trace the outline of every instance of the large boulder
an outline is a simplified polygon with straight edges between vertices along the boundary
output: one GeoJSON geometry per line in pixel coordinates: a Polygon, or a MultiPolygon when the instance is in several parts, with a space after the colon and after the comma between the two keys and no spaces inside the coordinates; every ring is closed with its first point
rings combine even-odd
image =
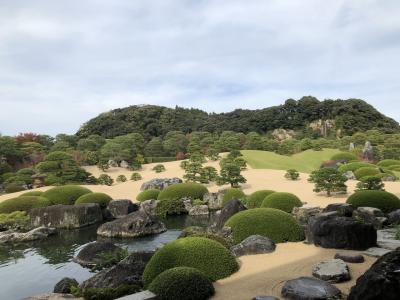
{"type": "Polygon", "coordinates": [[[78,286],[79,284],[74,278],[64,277],[54,286],[53,293],[56,293],[67,294],[71,293],[71,288],[74,287],[78,286]]]}
{"type": "Polygon", "coordinates": [[[392,225],[399,225],[400,223],[400,209],[397,209],[397,210],[390,212],[387,216],[387,222],[392,225]]]}
{"type": "Polygon", "coordinates": [[[10,243],[25,242],[37,240],[41,240],[47,238],[47,237],[56,233],[56,229],[55,228],[47,227],[39,227],[26,232],[17,232],[12,230],[1,232],[0,233],[0,244],[5,243],[10,243]]]}
{"type": "Polygon", "coordinates": [[[103,221],[102,211],[99,205],[94,203],[86,203],[88,204],[72,205],[56,205],[45,207],[32,209],[29,213],[32,227],[47,226],[47,227],[64,228],[70,229],[83,227],[98,223],[103,221]]]}
{"type": "Polygon", "coordinates": [[[140,189],[142,191],[150,189],[157,189],[161,190],[171,185],[179,183],[182,183],[182,180],[179,178],[176,177],[172,178],[156,178],[149,181],[143,183],[140,189]]]}
{"type": "Polygon", "coordinates": [[[292,213],[292,214],[298,222],[302,225],[307,225],[310,218],[315,216],[321,213],[322,212],[322,208],[316,206],[312,206],[304,205],[301,207],[294,207],[292,213]]]}
{"type": "Polygon", "coordinates": [[[215,228],[218,229],[222,229],[226,221],[232,216],[237,213],[241,211],[246,210],[246,208],[239,200],[235,199],[232,199],[225,203],[225,204],[218,216],[216,217],[215,228]]]}
{"type": "Polygon", "coordinates": [[[102,255],[106,253],[109,254],[116,254],[123,249],[110,242],[106,241],[96,241],[91,243],[90,243],[83,247],[79,252],[75,258],[74,256],[74,261],[85,267],[93,267],[102,262],[102,255]]]}
{"type": "Polygon", "coordinates": [[[218,210],[222,208],[223,206],[223,193],[218,192],[216,193],[206,193],[203,197],[203,201],[205,201],[207,203],[210,210],[218,210]]]}
{"type": "Polygon", "coordinates": [[[330,300],[341,299],[341,291],[333,285],[329,283],[319,279],[310,277],[301,277],[296,279],[290,280],[285,283],[281,291],[281,295],[286,299],[295,300],[330,300]]]}
{"type": "Polygon", "coordinates": [[[327,260],[319,263],[313,267],[312,274],[313,276],[322,280],[327,281],[333,283],[337,283],[346,281],[350,280],[350,276],[349,269],[347,265],[343,260],[339,259],[330,259],[332,260],[327,260]]]}
{"type": "Polygon", "coordinates": [[[325,207],[323,210],[324,213],[329,212],[337,212],[338,214],[339,215],[349,217],[351,217],[353,213],[354,209],[354,208],[351,204],[345,203],[332,203],[325,207]]]}
{"type": "Polygon", "coordinates": [[[362,276],[357,279],[356,285],[352,287],[347,300],[376,300],[380,299],[389,300],[398,300],[400,293],[400,248],[399,250],[393,251],[379,258],[362,276]]]}
{"type": "Polygon", "coordinates": [[[247,238],[240,243],[232,247],[231,246],[231,251],[234,256],[238,257],[244,255],[262,254],[266,253],[270,253],[275,251],[276,246],[274,242],[270,239],[266,237],[259,235],[252,235],[247,238]]]}
{"type": "Polygon", "coordinates": [[[156,214],[156,209],[159,202],[159,200],[155,200],[154,199],[150,200],[147,200],[140,203],[140,210],[148,214],[149,215],[155,216],[156,214]]]}
{"type": "Polygon", "coordinates": [[[132,201],[128,199],[118,199],[110,202],[108,206],[108,210],[111,214],[113,218],[120,218],[125,216],[139,209],[139,205],[134,203],[132,203],[132,201]]]}
{"type": "Polygon", "coordinates": [[[369,223],[374,225],[375,229],[381,229],[386,222],[387,222],[387,218],[386,218],[381,210],[377,208],[369,207],[358,207],[357,209],[353,211],[353,218],[354,218],[364,223],[369,223]]]}
{"type": "Polygon", "coordinates": [[[149,215],[144,212],[139,210],[128,215],[122,218],[109,222],[103,224],[98,228],[97,233],[99,235],[109,237],[137,237],[161,233],[167,230],[164,224],[158,220],[154,217],[149,215]]]}
{"type": "Polygon", "coordinates": [[[207,205],[195,205],[188,211],[189,215],[195,216],[204,215],[202,216],[207,215],[209,214],[209,210],[207,205]]]}
{"type": "Polygon", "coordinates": [[[337,216],[336,213],[324,213],[311,219],[308,225],[307,234],[307,238],[316,245],[325,248],[347,249],[352,250],[364,250],[376,245],[377,237],[376,229],[370,224],[361,223],[352,218],[337,216]]]}
{"type": "Polygon", "coordinates": [[[142,284],[141,280],[142,274],[147,263],[150,259],[154,253],[154,251],[149,251],[145,252],[135,252],[131,254],[126,258],[113,267],[101,271],[92,277],[84,281],[79,287],[83,289],[92,288],[116,288],[122,285],[140,285],[142,284]]]}

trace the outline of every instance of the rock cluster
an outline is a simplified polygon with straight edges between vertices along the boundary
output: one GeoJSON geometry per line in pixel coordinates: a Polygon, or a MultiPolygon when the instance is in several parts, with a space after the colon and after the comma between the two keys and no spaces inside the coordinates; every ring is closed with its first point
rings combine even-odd
{"type": "Polygon", "coordinates": [[[179,178],[176,177],[172,178],[156,178],[149,181],[143,183],[140,189],[142,191],[150,189],[157,189],[161,190],[171,185],[179,183],[182,183],[182,180],[179,178]]]}

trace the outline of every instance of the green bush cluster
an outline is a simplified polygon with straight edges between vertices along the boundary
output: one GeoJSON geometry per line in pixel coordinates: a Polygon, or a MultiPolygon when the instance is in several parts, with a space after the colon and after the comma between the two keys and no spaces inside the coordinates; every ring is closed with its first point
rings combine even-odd
{"type": "Polygon", "coordinates": [[[133,172],[130,178],[132,181],[138,181],[142,179],[142,177],[138,172],[134,172],[134,174],[133,172]]]}
{"type": "Polygon", "coordinates": [[[155,200],[158,199],[158,194],[159,196],[160,190],[158,189],[149,189],[144,191],[143,191],[138,194],[136,198],[136,200],[140,201],[141,202],[148,200],[155,199],[155,200]]]}
{"type": "Polygon", "coordinates": [[[213,281],[227,277],[238,270],[238,263],[229,250],[217,242],[206,238],[198,237],[188,237],[175,240],[165,245],[154,254],[146,266],[142,278],[145,287],[148,287],[153,280],[160,274],[166,270],[176,267],[182,266],[195,268],[202,272],[208,278],[213,281]]]}
{"type": "Polygon", "coordinates": [[[269,208],[256,208],[254,209],[242,211],[234,215],[228,219],[225,225],[231,227],[233,236],[235,243],[239,243],[250,236],[258,234],[269,238],[277,243],[289,241],[300,241],[304,239],[304,231],[292,215],[277,209],[269,208]]]}
{"type": "Polygon", "coordinates": [[[97,192],[95,193],[91,193],[85,194],[81,196],[75,201],[75,205],[79,204],[90,203],[95,203],[99,204],[100,207],[103,208],[107,207],[108,205],[112,200],[112,198],[108,195],[104,193],[101,193],[97,192]]]}
{"type": "Polygon", "coordinates": [[[24,211],[13,211],[15,212],[7,213],[0,213],[0,227],[6,228],[17,229],[28,229],[29,225],[29,221],[30,219],[26,212],[24,211]]]}
{"type": "Polygon", "coordinates": [[[290,170],[287,170],[284,176],[286,179],[293,180],[298,180],[300,176],[299,172],[297,170],[293,169],[288,169],[290,170]]]}
{"type": "Polygon", "coordinates": [[[368,167],[362,167],[358,169],[354,172],[355,178],[356,176],[357,180],[361,180],[363,177],[370,176],[375,176],[381,173],[379,169],[378,168],[368,167]]]}
{"type": "Polygon", "coordinates": [[[224,193],[222,203],[224,204],[230,200],[233,199],[241,200],[245,198],[246,196],[243,191],[239,188],[230,188],[224,191],[224,193]]]}
{"type": "Polygon", "coordinates": [[[371,168],[377,167],[374,165],[369,163],[363,162],[351,162],[340,166],[338,169],[340,172],[344,173],[348,171],[350,171],[354,172],[358,169],[364,167],[373,167],[371,168]]]}
{"type": "Polygon", "coordinates": [[[373,207],[377,208],[381,210],[385,213],[388,213],[397,209],[400,209],[400,199],[395,195],[391,193],[385,191],[375,190],[361,190],[363,191],[358,191],[354,193],[348,198],[346,202],[352,205],[357,208],[358,207],[373,207]]]}
{"type": "Polygon", "coordinates": [[[253,208],[257,208],[261,207],[261,205],[264,199],[271,194],[275,192],[276,191],[270,190],[260,190],[255,192],[254,192],[248,197],[247,202],[247,208],[251,209],[253,208]]]}
{"type": "Polygon", "coordinates": [[[105,174],[101,174],[98,179],[98,183],[101,185],[102,185],[113,186],[111,185],[115,182],[114,181],[109,175],[105,174]]]}
{"type": "Polygon", "coordinates": [[[177,215],[185,213],[187,213],[183,202],[182,199],[178,198],[173,198],[171,199],[165,199],[161,201],[158,202],[156,209],[156,214],[159,216],[164,217],[168,215],[177,215]]]}
{"type": "Polygon", "coordinates": [[[43,193],[43,191],[30,191],[25,193],[24,193],[19,196],[41,196],[43,193]]]}
{"type": "Polygon", "coordinates": [[[18,192],[26,190],[22,185],[24,183],[10,183],[5,185],[5,192],[7,193],[11,193],[18,192]]]}
{"type": "Polygon", "coordinates": [[[166,170],[165,166],[161,164],[156,164],[158,165],[154,166],[152,170],[156,172],[156,173],[160,173],[165,171],[166,170]]]}
{"type": "Polygon", "coordinates": [[[51,205],[51,203],[47,198],[39,196],[21,196],[19,197],[13,198],[5,200],[1,202],[0,203],[0,213],[11,213],[17,211],[23,211],[28,212],[32,209],[34,208],[45,207],[51,205]]]}
{"type": "Polygon", "coordinates": [[[124,175],[118,175],[118,178],[117,176],[116,180],[118,183],[126,182],[127,180],[126,176],[124,175]]]}
{"type": "Polygon", "coordinates": [[[341,152],[336,154],[331,157],[331,160],[343,160],[347,161],[347,162],[356,160],[358,159],[356,155],[352,153],[348,152],[341,152]]]}
{"type": "Polygon", "coordinates": [[[400,165],[400,160],[390,159],[385,159],[381,161],[376,164],[380,167],[389,167],[395,165],[400,165]]]}
{"type": "Polygon", "coordinates": [[[77,199],[83,195],[87,194],[92,193],[90,190],[84,187],[76,185],[64,185],[66,186],[61,186],[52,188],[46,191],[41,195],[46,198],[54,205],[56,204],[73,205],[77,199]]]}
{"type": "Polygon", "coordinates": [[[204,300],[210,298],[215,292],[212,282],[200,271],[194,268],[182,266],[169,269],[158,275],[149,286],[149,290],[156,294],[160,300],[204,300]]]}
{"type": "Polygon", "coordinates": [[[203,199],[204,194],[208,193],[208,189],[204,186],[200,184],[196,183],[177,183],[179,184],[174,184],[167,187],[160,192],[158,196],[158,200],[162,200],[178,198],[179,199],[186,197],[190,197],[192,199],[203,199]]]}
{"type": "Polygon", "coordinates": [[[263,201],[261,207],[266,208],[273,208],[281,210],[288,213],[291,213],[294,207],[301,207],[302,203],[300,199],[295,195],[291,193],[281,192],[276,192],[266,196],[266,197],[263,201]]]}

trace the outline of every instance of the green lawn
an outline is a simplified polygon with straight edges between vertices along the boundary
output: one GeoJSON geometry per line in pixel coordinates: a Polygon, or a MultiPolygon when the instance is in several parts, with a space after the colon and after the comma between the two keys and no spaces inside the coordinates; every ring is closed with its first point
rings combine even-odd
{"type": "Polygon", "coordinates": [[[311,173],[313,170],[318,169],[323,161],[328,160],[335,154],[340,152],[342,152],[336,149],[325,149],[321,151],[317,151],[309,150],[290,156],[286,156],[277,154],[273,152],[266,151],[250,150],[242,150],[241,152],[244,158],[252,168],[257,169],[276,169],[280,170],[295,169],[301,172],[307,173],[311,173]]]}

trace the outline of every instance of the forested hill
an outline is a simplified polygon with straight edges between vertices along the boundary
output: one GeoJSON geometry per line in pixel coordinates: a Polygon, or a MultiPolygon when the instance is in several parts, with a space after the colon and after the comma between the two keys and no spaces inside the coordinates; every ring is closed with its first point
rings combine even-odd
{"type": "Polygon", "coordinates": [[[371,129],[378,129],[388,133],[398,131],[400,127],[396,121],[382,114],[366,102],[358,99],[339,100],[328,100],[320,101],[310,95],[299,100],[287,99],[283,105],[254,110],[237,109],[227,113],[208,113],[198,109],[177,107],[171,108],[152,105],[132,106],[113,110],[109,112],[103,113],[83,124],[76,134],[81,137],[86,137],[92,134],[98,134],[104,137],[109,138],[134,132],[140,133],[148,139],[154,136],[164,136],[167,132],[176,130],[188,133],[195,131],[220,132],[229,130],[246,133],[253,131],[260,133],[265,133],[271,130],[279,128],[299,130],[303,128],[312,121],[330,119],[335,120],[337,129],[341,129],[343,134],[351,134],[358,131],[363,131],[371,129]]]}

